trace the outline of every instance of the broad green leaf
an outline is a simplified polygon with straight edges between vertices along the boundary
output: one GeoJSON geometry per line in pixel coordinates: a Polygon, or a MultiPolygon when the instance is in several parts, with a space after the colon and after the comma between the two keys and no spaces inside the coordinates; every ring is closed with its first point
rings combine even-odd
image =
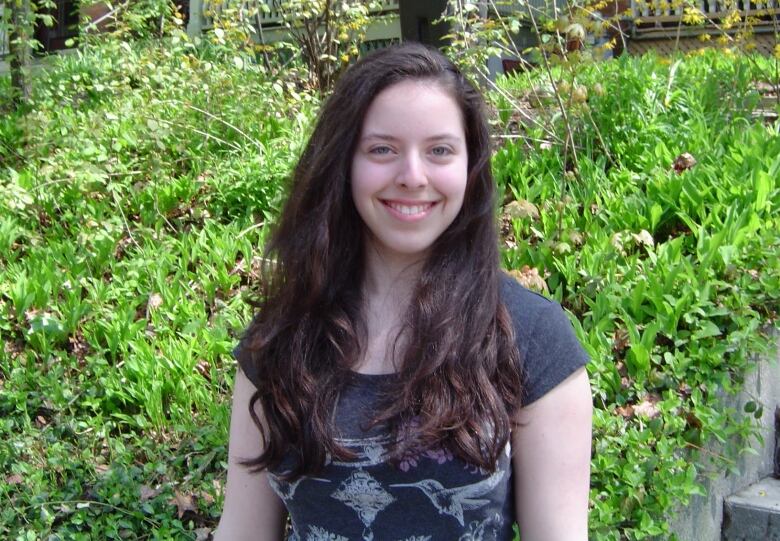
{"type": "Polygon", "coordinates": [[[721,331],[718,326],[714,323],[706,320],[701,323],[701,328],[695,332],[692,337],[695,340],[697,340],[721,335],[721,331]]]}
{"type": "Polygon", "coordinates": [[[772,184],[769,174],[765,171],[757,170],[754,174],[755,210],[760,211],[762,210],[767,206],[768,198],[772,184]]]}

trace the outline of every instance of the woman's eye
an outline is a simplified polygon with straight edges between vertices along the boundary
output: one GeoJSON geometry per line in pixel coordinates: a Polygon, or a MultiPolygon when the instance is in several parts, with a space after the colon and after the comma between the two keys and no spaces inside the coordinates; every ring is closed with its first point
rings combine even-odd
{"type": "Polygon", "coordinates": [[[434,147],[431,152],[435,156],[439,157],[443,157],[452,154],[452,150],[448,147],[447,147],[441,146],[443,147],[434,147]]]}
{"type": "Polygon", "coordinates": [[[381,146],[370,149],[369,153],[379,155],[384,155],[388,154],[392,151],[389,147],[385,146],[381,146]]]}

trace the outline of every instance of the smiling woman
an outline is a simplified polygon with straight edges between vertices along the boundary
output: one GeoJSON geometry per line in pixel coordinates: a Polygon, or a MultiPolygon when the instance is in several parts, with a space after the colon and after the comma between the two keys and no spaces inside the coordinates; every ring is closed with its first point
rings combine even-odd
{"type": "Polygon", "coordinates": [[[285,514],[292,520],[291,539],[348,539],[510,540],[517,521],[524,541],[574,541],[586,539],[591,423],[591,403],[584,354],[560,305],[524,289],[500,271],[494,211],[496,195],[490,167],[490,139],[481,96],[450,61],[434,49],[412,44],[376,51],[348,69],[325,104],[294,174],[291,193],[266,251],[276,264],[266,270],[259,310],[234,353],[239,363],[233,400],[225,508],[215,539],[282,539],[285,514]]]}

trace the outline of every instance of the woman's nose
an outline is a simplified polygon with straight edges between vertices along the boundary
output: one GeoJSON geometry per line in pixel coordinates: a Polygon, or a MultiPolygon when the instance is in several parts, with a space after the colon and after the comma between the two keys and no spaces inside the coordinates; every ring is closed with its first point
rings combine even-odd
{"type": "Polygon", "coordinates": [[[398,184],[410,188],[417,188],[426,186],[428,181],[423,161],[417,153],[409,153],[402,162],[402,167],[397,176],[396,180],[398,184]]]}

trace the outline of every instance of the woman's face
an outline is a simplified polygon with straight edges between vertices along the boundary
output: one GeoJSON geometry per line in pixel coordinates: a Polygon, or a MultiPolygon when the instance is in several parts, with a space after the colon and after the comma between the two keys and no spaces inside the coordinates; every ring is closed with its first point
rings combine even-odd
{"type": "Polygon", "coordinates": [[[453,98],[435,82],[410,80],[395,84],[379,93],[371,104],[364,119],[351,167],[351,186],[354,203],[369,233],[367,239],[381,254],[389,256],[424,256],[433,243],[453,221],[462,207],[467,178],[468,157],[461,110],[453,98]]]}

